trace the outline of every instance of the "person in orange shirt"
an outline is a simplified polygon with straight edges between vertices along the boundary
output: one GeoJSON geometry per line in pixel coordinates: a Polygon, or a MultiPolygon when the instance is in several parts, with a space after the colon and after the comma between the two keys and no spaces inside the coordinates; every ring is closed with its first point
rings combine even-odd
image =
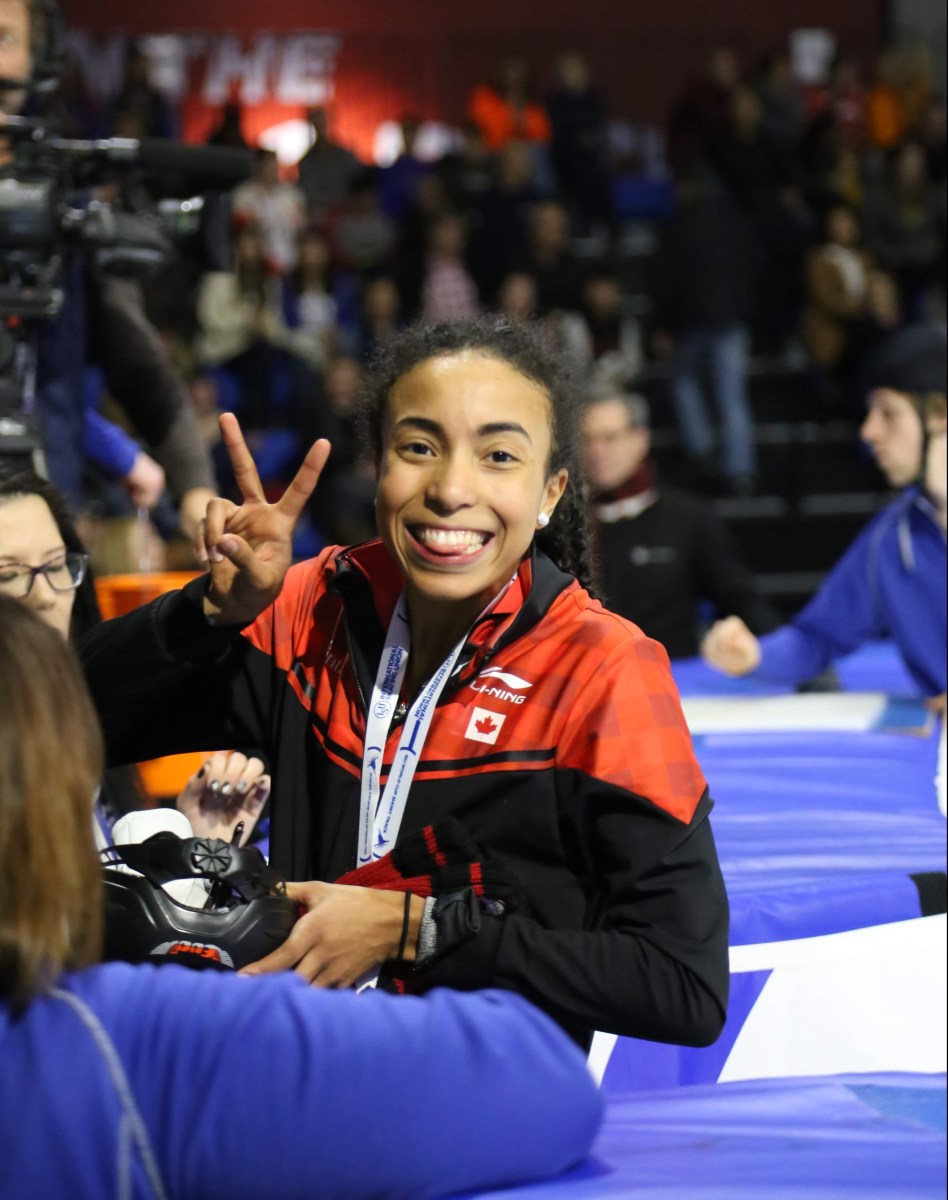
{"type": "Polygon", "coordinates": [[[469,115],[481,131],[486,148],[493,153],[512,141],[549,142],[552,132],[549,119],[543,106],[533,98],[532,73],[529,63],[522,56],[511,56],[501,61],[496,85],[482,84],[475,88],[470,98],[468,108],[469,115]]]}

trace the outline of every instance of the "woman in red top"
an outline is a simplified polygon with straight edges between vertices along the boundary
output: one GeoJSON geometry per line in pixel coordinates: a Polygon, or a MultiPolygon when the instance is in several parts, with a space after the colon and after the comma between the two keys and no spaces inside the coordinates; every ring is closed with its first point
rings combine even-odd
{"type": "Polygon", "coordinates": [[[511,141],[549,142],[552,132],[550,121],[543,106],[532,98],[531,73],[529,63],[521,56],[512,56],[501,62],[496,85],[481,84],[475,89],[470,98],[468,110],[471,118],[480,129],[487,149],[495,153],[511,141]]]}

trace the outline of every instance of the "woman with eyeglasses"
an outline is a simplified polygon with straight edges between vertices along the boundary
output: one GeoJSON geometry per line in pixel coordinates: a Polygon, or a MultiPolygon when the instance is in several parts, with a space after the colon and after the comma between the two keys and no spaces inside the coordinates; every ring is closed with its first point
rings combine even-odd
{"type": "Polygon", "coordinates": [[[96,607],[91,581],[82,589],[82,585],[87,576],[88,560],[68,513],[64,500],[53,486],[27,472],[0,469],[0,592],[22,601],[65,638],[79,635],[96,622],[96,607]],[[77,605],[79,589],[83,595],[77,605]]]}
{"type": "MultiPolygon", "coordinates": [[[[22,602],[66,640],[74,641],[102,621],[87,555],[62,494],[51,484],[27,470],[0,466],[0,593],[22,602]]],[[[214,754],[188,782],[176,802],[198,833],[229,838],[239,819],[244,822],[243,842],[248,839],[269,795],[270,779],[261,759],[236,752],[214,754]]],[[[148,801],[132,768],[114,768],[105,773],[99,813],[105,822],[148,801]]]]}

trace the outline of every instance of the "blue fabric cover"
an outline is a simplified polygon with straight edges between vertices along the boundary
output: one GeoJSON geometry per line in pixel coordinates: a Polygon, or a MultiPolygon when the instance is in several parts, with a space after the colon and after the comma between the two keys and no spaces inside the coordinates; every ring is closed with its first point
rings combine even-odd
{"type": "Polygon", "coordinates": [[[589,1162],[556,1180],[479,1196],[507,1200],[943,1200],[946,1185],[945,1076],[890,1074],[754,1081],[609,1097],[605,1121],[589,1162]]]}

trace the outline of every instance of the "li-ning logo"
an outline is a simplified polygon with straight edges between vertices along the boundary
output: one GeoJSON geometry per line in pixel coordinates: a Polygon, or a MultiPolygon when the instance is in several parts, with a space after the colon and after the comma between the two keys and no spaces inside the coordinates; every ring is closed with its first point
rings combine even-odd
{"type": "Polygon", "coordinates": [[[523,704],[527,696],[516,694],[531,688],[532,684],[511,673],[505,671],[500,668],[489,668],[481,672],[480,676],[471,683],[472,690],[482,693],[486,696],[516,704],[523,704]],[[482,682],[486,680],[495,680],[504,687],[482,682]]]}
{"type": "Polygon", "coordinates": [[[214,945],[183,940],[171,942],[165,942],[155,947],[150,953],[152,957],[159,956],[166,956],[172,958],[196,958],[220,964],[233,970],[234,964],[232,957],[225,951],[214,945]]]}

